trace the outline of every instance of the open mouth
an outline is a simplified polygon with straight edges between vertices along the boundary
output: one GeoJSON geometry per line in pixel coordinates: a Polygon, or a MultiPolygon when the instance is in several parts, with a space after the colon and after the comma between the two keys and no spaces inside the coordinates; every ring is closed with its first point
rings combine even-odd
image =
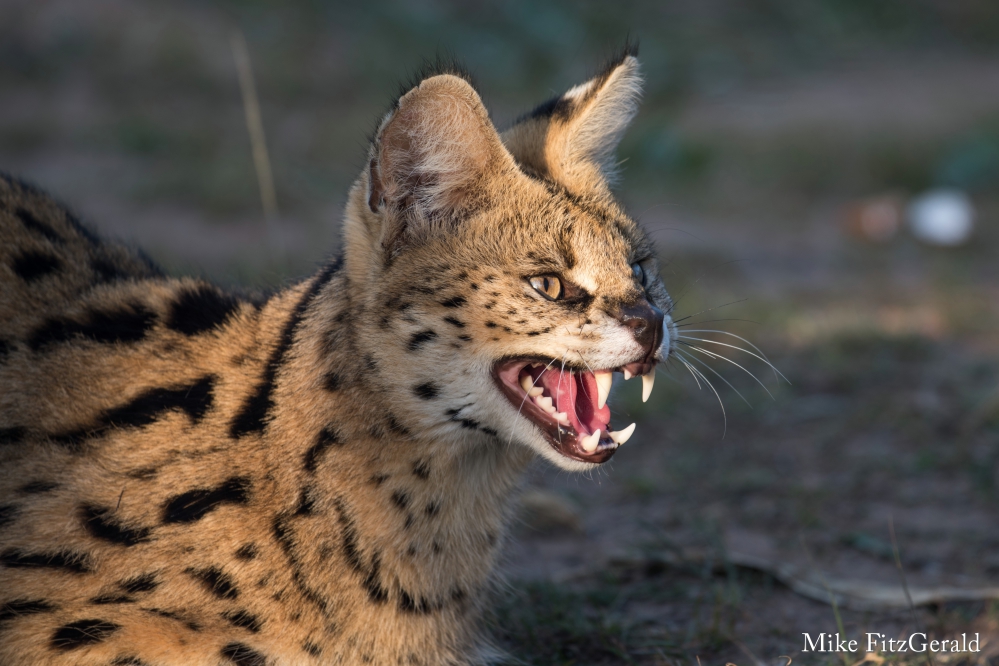
{"type": "Polygon", "coordinates": [[[565,367],[558,361],[519,358],[500,361],[494,368],[494,377],[504,394],[518,411],[540,428],[555,449],[568,458],[591,463],[604,463],[634,433],[635,423],[614,432],[610,426],[610,411],[606,403],[615,371],[622,372],[627,380],[636,375],[643,378],[643,402],[650,395],[654,380],[654,363],[646,362],[631,363],[617,368],[594,371],[565,367]]]}

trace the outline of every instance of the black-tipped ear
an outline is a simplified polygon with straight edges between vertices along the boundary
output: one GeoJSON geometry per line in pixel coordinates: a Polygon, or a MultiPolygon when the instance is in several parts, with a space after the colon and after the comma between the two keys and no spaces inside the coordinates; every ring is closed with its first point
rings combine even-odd
{"type": "Polygon", "coordinates": [[[503,134],[503,141],[518,162],[531,171],[560,182],[571,188],[601,187],[615,180],[617,175],[615,152],[624,132],[636,113],[642,86],[636,46],[628,45],[623,52],[592,79],[541,105],[521,119],[503,134]]]}
{"type": "Polygon", "coordinates": [[[382,122],[372,148],[368,182],[368,204],[371,210],[385,215],[382,233],[382,246],[392,255],[402,240],[416,236],[438,222],[460,216],[462,212],[475,206],[481,194],[483,180],[513,166],[514,161],[504,147],[477,93],[467,81],[454,75],[444,74],[426,79],[400,98],[395,108],[382,122]]]}

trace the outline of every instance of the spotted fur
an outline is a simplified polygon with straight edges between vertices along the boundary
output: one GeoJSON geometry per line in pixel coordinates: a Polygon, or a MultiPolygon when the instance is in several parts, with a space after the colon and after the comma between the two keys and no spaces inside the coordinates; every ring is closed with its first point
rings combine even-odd
{"type": "Polygon", "coordinates": [[[495,130],[472,85],[457,72],[429,73],[404,93],[379,126],[366,167],[350,192],[345,215],[343,256],[296,285],[264,297],[227,292],[201,280],[166,277],[139,252],[99,238],[47,195],[13,178],[0,176],[0,659],[3,665],[135,665],[461,664],[482,662],[490,652],[478,628],[518,478],[535,454],[573,470],[591,466],[560,455],[499,391],[490,370],[498,360],[519,355],[559,359],[573,366],[616,367],[641,352],[621,318],[622,306],[649,301],[668,314],[670,302],[658,277],[639,285],[631,267],[638,262],[657,277],[656,261],[646,237],[614,200],[607,185],[614,146],[634,112],[640,83],[635,56],[627,52],[596,77],[535,111],[501,135],[495,130]],[[528,277],[554,273],[573,286],[572,297],[552,303],[529,286],[528,277]]]}

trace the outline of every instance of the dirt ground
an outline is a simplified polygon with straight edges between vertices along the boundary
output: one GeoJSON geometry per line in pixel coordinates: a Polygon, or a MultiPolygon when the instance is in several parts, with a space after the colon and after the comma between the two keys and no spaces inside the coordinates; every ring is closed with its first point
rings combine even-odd
{"type": "Polygon", "coordinates": [[[451,3],[366,3],[363,9],[298,1],[269,9],[262,3],[10,0],[0,3],[0,166],[55,192],[107,234],[131,239],[172,270],[204,274],[222,282],[279,284],[336,251],[339,208],[363,157],[364,140],[400,78],[442,44],[467,57],[501,123],[574,80],[631,26],[642,25],[648,100],[622,147],[624,202],[657,241],[685,335],[710,341],[686,340],[741,365],[681,346],[719,392],[700,385],[678,361],[661,370],[650,403],[641,404],[637,382],[615,386],[611,401],[615,423],[637,421],[637,434],[609,463],[591,475],[573,476],[539,465],[528,477],[520,519],[511,534],[491,630],[513,663],[741,665],[894,663],[999,664],[999,83],[999,19],[975,3],[881,3],[887,14],[867,14],[867,3],[825,2],[808,11],[795,2],[629,3],[608,14],[599,3],[508,3],[476,14],[451,3]],[[920,245],[904,229],[888,243],[870,243],[847,232],[849,212],[873,196],[900,202],[940,184],[969,191],[978,216],[973,242],[951,250],[920,245]],[[278,239],[263,224],[229,40],[233,27],[244,29],[256,68],[281,209],[278,239]],[[929,655],[862,649],[868,632],[898,639],[915,631],[936,639],[978,635],[980,652],[929,655]],[[862,642],[854,653],[806,653],[803,634],[836,633],[862,642]],[[933,603],[886,608],[858,601],[877,592],[895,598],[907,590],[916,602],[940,592],[933,603]],[[778,368],[722,342],[759,352],[728,333],[744,337],[778,368]]]}

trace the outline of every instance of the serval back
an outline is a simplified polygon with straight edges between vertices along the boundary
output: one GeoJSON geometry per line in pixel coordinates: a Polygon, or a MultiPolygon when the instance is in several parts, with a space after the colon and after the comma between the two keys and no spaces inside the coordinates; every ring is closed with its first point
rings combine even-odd
{"type": "Polygon", "coordinates": [[[591,80],[540,106],[501,134],[495,129],[473,86],[456,70],[431,71],[401,96],[375,133],[366,167],[351,190],[344,217],[343,256],[292,287],[266,295],[234,293],[199,279],[167,277],[140,253],[100,239],[48,196],[10,177],[0,182],[0,665],[109,665],[461,664],[485,661],[490,651],[478,628],[520,473],[535,455],[569,470],[587,470],[609,459],[634,428],[612,429],[606,399],[614,371],[644,378],[646,389],[674,339],[669,302],[650,243],[609,192],[614,148],[636,109],[640,86],[637,59],[628,51],[591,80]]]}

